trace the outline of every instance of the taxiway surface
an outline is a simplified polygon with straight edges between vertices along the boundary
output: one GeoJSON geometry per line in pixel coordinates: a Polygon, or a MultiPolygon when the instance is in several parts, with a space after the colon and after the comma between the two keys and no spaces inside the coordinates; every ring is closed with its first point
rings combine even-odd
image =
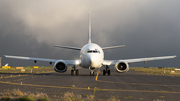
{"type": "Polygon", "coordinates": [[[6,90],[19,89],[24,92],[30,91],[31,92],[36,92],[36,91],[40,92],[47,93],[49,97],[56,99],[61,98],[65,92],[72,92],[75,94],[81,95],[85,97],[88,95],[95,95],[95,99],[108,99],[113,96],[121,100],[122,101],[154,101],[162,100],[167,101],[178,101],[180,98],[180,77],[174,76],[153,75],[140,72],[133,71],[129,71],[125,73],[117,73],[116,71],[112,70],[111,71],[111,76],[103,76],[101,72],[97,78],[96,74],[95,76],[90,76],[89,70],[83,69],[79,69],[79,76],[71,76],[70,74],[70,70],[64,73],[59,73],[53,72],[53,73],[31,74],[21,74],[19,77],[19,74],[1,74],[4,78],[0,78],[0,89],[1,91],[6,90]]]}

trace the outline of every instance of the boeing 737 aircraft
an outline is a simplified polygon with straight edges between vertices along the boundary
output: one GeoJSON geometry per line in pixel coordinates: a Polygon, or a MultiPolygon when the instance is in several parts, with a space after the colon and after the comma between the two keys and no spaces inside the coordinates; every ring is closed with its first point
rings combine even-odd
{"type": "Polygon", "coordinates": [[[110,65],[114,65],[115,70],[120,73],[127,72],[129,69],[129,64],[133,63],[134,62],[145,62],[155,60],[168,59],[177,57],[175,56],[168,56],[156,57],[142,58],[132,59],[114,60],[104,60],[104,54],[103,50],[115,48],[124,47],[125,45],[116,46],[106,47],[101,48],[100,46],[96,44],[91,42],[91,22],[90,11],[89,13],[89,39],[88,44],[85,45],[81,48],[65,46],[58,45],[54,47],[56,47],[69,49],[78,50],[80,51],[80,59],[78,60],[67,60],[57,59],[53,59],[37,58],[29,57],[13,56],[5,55],[6,58],[11,58],[28,60],[32,60],[36,63],[38,61],[42,61],[49,62],[50,64],[54,63],[54,70],[61,73],[66,72],[68,66],[72,66],[71,75],[75,75],[73,74],[79,75],[79,71],[78,71],[77,67],[80,67],[91,70],[90,71],[90,75],[94,75],[94,69],[105,67],[105,68],[103,71],[103,75],[107,75],[106,74],[110,75],[110,65]]]}

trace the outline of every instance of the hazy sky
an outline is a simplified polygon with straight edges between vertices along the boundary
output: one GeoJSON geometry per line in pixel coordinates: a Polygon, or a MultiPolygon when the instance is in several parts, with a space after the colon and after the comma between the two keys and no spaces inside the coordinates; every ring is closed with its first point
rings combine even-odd
{"type": "MultiPolygon", "coordinates": [[[[35,64],[31,61],[8,59],[4,58],[3,55],[13,55],[45,58],[60,59],[79,59],[79,51],[63,49],[52,47],[55,45],[64,45],[77,47],[81,47],[88,42],[88,12],[91,11],[92,27],[92,42],[96,43],[103,47],[105,46],[118,45],[125,45],[127,47],[115,49],[105,51],[105,59],[125,59],[140,58],[158,56],[175,55],[180,56],[180,12],[179,14],[180,9],[179,4],[180,4],[180,0],[37,0],[0,0],[0,57],[3,57],[2,64],[8,63],[12,66],[37,65],[50,65],[45,62],[39,62],[35,64]]],[[[179,57],[169,60],[163,60],[144,63],[135,63],[129,66],[155,66],[176,67],[180,67],[179,58],[179,57]]]]}

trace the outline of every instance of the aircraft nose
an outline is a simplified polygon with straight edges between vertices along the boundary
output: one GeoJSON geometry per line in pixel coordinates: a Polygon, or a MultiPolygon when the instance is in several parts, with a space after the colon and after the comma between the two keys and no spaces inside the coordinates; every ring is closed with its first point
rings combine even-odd
{"type": "Polygon", "coordinates": [[[98,65],[98,64],[97,61],[98,63],[97,57],[93,56],[90,56],[90,61],[91,67],[97,67],[98,65]]]}

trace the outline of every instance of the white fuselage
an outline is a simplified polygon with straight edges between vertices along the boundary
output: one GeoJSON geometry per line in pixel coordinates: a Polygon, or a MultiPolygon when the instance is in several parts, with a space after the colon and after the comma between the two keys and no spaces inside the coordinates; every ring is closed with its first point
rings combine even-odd
{"type": "Polygon", "coordinates": [[[86,68],[92,69],[99,68],[101,67],[104,60],[104,53],[102,49],[99,45],[92,43],[88,43],[90,44],[85,44],[87,45],[83,46],[80,52],[81,67],[86,68]]]}

